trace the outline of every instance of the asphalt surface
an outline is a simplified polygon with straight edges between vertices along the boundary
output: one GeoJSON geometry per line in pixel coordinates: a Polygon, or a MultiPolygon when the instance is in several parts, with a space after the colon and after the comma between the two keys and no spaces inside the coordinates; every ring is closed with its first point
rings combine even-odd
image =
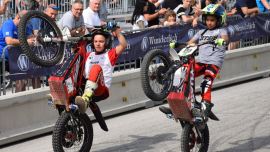
{"type": "MultiPolygon", "coordinates": [[[[210,143],[209,152],[270,152],[270,78],[263,78],[219,89],[213,91],[212,96],[212,100],[215,105],[213,109],[214,113],[220,118],[220,121],[209,121],[210,139],[210,143]]],[[[143,109],[120,115],[106,120],[110,132],[105,132],[101,130],[98,124],[94,123],[94,139],[91,151],[96,152],[180,152],[180,137],[182,129],[179,123],[165,117],[165,115],[160,112],[157,107],[147,109],[143,109]]],[[[47,135],[3,147],[0,148],[0,152],[52,152],[51,134],[47,135]]]]}

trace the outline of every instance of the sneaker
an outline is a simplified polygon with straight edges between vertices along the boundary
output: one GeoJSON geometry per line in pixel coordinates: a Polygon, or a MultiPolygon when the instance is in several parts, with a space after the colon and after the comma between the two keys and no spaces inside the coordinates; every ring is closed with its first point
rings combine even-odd
{"type": "Polygon", "coordinates": [[[82,95],[84,96],[76,96],[75,100],[75,104],[78,105],[79,110],[81,113],[85,113],[88,107],[90,100],[91,96],[92,98],[92,93],[90,92],[86,92],[82,95]]]}
{"type": "Polygon", "coordinates": [[[83,96],[76,96],[75,100],[75,104],[78,105],[79,110],[81,113],[85,113],[88,107],[89,100],[89,98],[87,102],[87,98],[86,100],[83,96]]]}

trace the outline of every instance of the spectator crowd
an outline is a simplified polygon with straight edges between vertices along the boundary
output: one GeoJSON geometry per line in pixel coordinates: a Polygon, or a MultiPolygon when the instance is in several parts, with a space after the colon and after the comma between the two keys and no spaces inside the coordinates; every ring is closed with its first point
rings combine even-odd
{"type": "MultiPolygon", "coordinates": [[[[252,17],[259,13],[268,12],[270,9],[270,0],[234,0],[235,4],[232,8],[228,8],[228,0],[135,0],[135,7],[131,19],[131,23],[134,30],[164,26],[171,26],[179,24],[190,24],[195,28],[201,20],[201,12],[203,8],[209,4],[219,4],[226,8],[227,12],[227,16],[239,15],[243,17],[252,17]]],[[[42,10],[56,22],[60,29],[67,28],[71,31],[71,36],[80,36],[85,34],[95,26],[105,25],[107,20],[108,11],[106,6],[115,6],[119,4],[119,0],[111,0],[109,5],[106,5],[105,0],[90,0],[87,3],[88,7],[85,8],[83,0],[74,0],[69,11],[65,12],[58,22],[56,19],[60,9],[59,4],[47,4],[46,7],[39,5],[41,0],[32,0],[38,2],[29,9],[36,10],[42,10]],[[39,8],[44,7],[43,10],[39,8]]],[[[13,19],[9,19],[3,22],[0,29],[0,54],[2,54],[3,48],[8,45],[19,46],[20,44],[17,33],[17,27],[21,18],[28,10],[20,10],[13,19]]],[[[32,29],[28,30],[29,36],[28,43],[32,46],[35,42],[34,37],[43,26],[37,21],[33,21],[32,29]]],[[[26,80],[20,80],[16,82],[16,92],[24,91],[26,86],[26,80]]],[[[11,2],[11,0],[3,0],[0,9],[0,15],[5,14],[8,6],[11,2]]],[[[40,86],[39,78],[32,78],[32,84],[34,88],[39,88],[40,86]]],[[[239,42],[234,42],[230,44],[230,49],[234,49],[238,47],[239,42]]],[[[8,61],[8,53],[5,51],[5,57],[8,61]]]]}

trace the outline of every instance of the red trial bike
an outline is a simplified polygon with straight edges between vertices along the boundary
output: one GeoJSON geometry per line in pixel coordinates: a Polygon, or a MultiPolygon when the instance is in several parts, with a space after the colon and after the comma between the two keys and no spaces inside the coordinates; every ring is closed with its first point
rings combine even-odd
{"type": "MultiPolygon", "coordinates": [[[[92,122],[87,114],[83,113],[83,114],[78,111],[78,106],[74,104],[76,96],[82,96],[84,87],[86,81],[83,75],[86,58],[87,49],[91,44],[92,34],[90,33],[81,37],[70,37],[69,30],[66,31],[64,36],[54,21],[48,16],[42,12],[36,11],[30,11],[22,17],[18,29],[19,39],[21,43],[21,49],[33,63],[45,67],[49,67],[57,65],[60,67],[48,78],[50,91],[52,98],[51,102],[58,111],[59,115],[53,130],[52,139],[53,150],[56,152],[73,151],[87,152],[91,149],[93,138],[93,131],[92,122]],[[27,42],[27,33],[29,26],[33,20],[38,19],[42,27],[35,37],[36,42],[35,42],[34,46],[29,46],[27,42]],[[73,48],[70,56],[65,58],[64,50],[67,43],[73,48]],[[64,60],[63,64],[59,65],[63,60],[64,60]]],[[[101,128],[105,131],[109,131],[104,119],[98,106],[95,102],[90,102],[89,106],[101,128]]],[[[117,27],[115,25],[109,24],[106,30],[112,30],[117,27]]],[[[95,29],[101,30],[102,26],[95,29]]]]}
{"type": "MultiPolygon", "coordinates": [[[[144,57],[141,68],[141,80],[143,89],[146,96],[155,101],[161,101],[167,99],[170,109],[164,107],[160,107],[160,110],[164,113],[170,118],[173,118],[177,121],[179,121],[182,127],[181,146],[181,150],[184,152],[198,151],[199,152],[207,152],[209,145],[209,139],[210,137],[207,122],[208,119],[204,116],[203,107],[201,103],[196,100],[195,95],[195,77],[194,72],[195,60],[195,56],[198,55],[198,50],[199,46],[212,42],[207,42],[193,46],[187,46],[184,42],[185,47],[178,53],[174,47],[170,47],[169,52],[165,52],[161,50],[157,49],[149,51],[144,57]],[[197,124],[194,117],[198,115],[202,117],[203,121],[197,124]]],[[[209,118],[215,120],[219,120],[211,111],[209,118]]]]}

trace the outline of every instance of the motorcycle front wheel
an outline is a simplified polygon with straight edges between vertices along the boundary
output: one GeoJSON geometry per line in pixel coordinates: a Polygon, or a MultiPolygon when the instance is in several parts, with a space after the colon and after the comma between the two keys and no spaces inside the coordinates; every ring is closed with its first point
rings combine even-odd
{"type": "Polygon", "coordinates": [[[62,38],[62,34],[60,30],[56,24],[49,16],[44,13],[40,11],[28,11],[20,20],[20,22],[18,26],[18,37],[21,44],[21,48],[24,54],[34,63],[41,66],[48,67],[53,66],[57,64],[62,60],[64,53],[64,42],[60,41],[59,42],[45,41],[45,39],[59,38],[60,39],[62,38]],[[29,45],[28,41],[26,39],[31,38],[35,40],[33,44],[29,45]]]}
{"type": "Polygon", "coordinates": [[[207,125],[206,123],[204,129],[200,130],[195,128],[195,126],[188,123],[186,123],[183,128],[182,132],[181,141],[181,151],[184,152],[206,152],[208,151],[209,143],[209,130],[207,125]],[[198,134],[198,133],[201,134],[201,138],[198,134]]]}
{"type": "Polygon", "coordinates": [[[90,151],[92,145],[93,139],[93,130],[92,123],[87,114],[75,114],[68,112],[63,112],[59,117],[54,127],[52,137],[52,143],[54,152],[72,152],[76,151],[81,152],[86,152],[90,151]]]}
{"type": "Polygon", "coordinates": [[[164,75],[168,70],[171,64],[171,61],[168,55],[164,51],[157,49],[149,51],[144,57],[142,63],[140,72],[141,76],[141,81],[142,87],[144,92],[147,97],[154,101],[161,101],[165,99],[167,97],[172,86],[172,75],[167,77],[164,77],[164,75]]]}

